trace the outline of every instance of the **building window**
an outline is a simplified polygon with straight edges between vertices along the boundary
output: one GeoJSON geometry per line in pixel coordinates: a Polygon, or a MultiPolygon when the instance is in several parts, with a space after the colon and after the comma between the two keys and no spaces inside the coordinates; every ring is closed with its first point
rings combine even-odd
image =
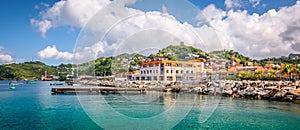
{"type": "Polygon", "coordinates": [[[173,72],[173,70],[171,70],[171,75],[173,72]]]}
{"type": "Polygon", "coordinates": [[[159,66],[158,62],[157,64],[156,62],[155,66],[159,66]]]}
{"type": "Polygon", "coordinates": [[[166,63],[166,66],[172,66],[172,64],[170,63],[166,63]]]}
{"type": "Polygon", "coordinates": [[[179,72],[179,70],[176,70],[176,74],[180,73],[179,72]]]}
{"type": "Polygon", "coordinates": [[[182,64],[176,64],[177,67],[182,67],[182,64]]]}
{"type": "Polygon", "coordinates": [[[172,81],[173,80],[172,76],[167,76],[167,81],[172,81]]]}
{"type": "Polygon", "coordinates": [[[187,67],[192,67],[192,64],[187,64],[187,67]]]}
{"type": "Polygon", "coordinates": [[[146,68],[147,66],[148,65],[143,65],[143,68],[146,68]]]}
{"type": "Polygon", "coordinates": [[[183,74],[183,70],[181,70],[181,74],[183,74]]]}
{"type": "Polygon", "coordinates": [[[169,73],[169,70],[166,70],[166,73],[169,73]]]}
{"type": "Polygon", "coordinates": [[[160,81],[164,81],[164,76],[160,76],[160,81]]]}
{"type": "Polygon", "coordinates": [[[149,67],[153,67],[153,65],[151,64],[149,64],[149,67]]]}
{"type": "Polygon", "coordinates": [[[152,70],[150,70],[150,75],[152,72],[152,70]]]}
{"type": "Polygon", "coordinates": [[[158,70],[156,70],[156,73],[158,73],[158,70]]]}
{"type": "Polygon", "coordinates": [[[187,70],[186,73],[187,74],[190,72],[187,70]]]}

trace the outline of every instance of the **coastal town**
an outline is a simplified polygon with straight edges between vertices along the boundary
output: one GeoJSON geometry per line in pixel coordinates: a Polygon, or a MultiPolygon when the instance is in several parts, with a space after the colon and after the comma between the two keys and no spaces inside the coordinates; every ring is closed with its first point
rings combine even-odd
{"type": "MultiPolygon", "coordinates": [[[[300,101],[299,64],[275,64],[269,61],[263,66],[252,62],[247,62],[246,65],[240,63],[240,61],[232,54],[230,60],[222,59],[210,59],[189,57],[190,54],[186,54],[185,60],[171,60],[167,58],[162,58],[144,59],[140,66],[135,66],[135,69],[131,71],[123,71],[127,69],[117,69],[121,72],[115,71],[115,74],[107,76],[96,76],[84,74],[78,77],[78,84],[106,87],[144,89],[149,90],[168,91],[173,92],[190,93],[194,93],[208,95],[219,95],[236,98],[246,98],[262,100],[262,99],[269,100],[283,101],[299,103],[300,101]]],[[[128,63],[134,62],[133,58],[123,59],[119,58],[118,60],[124,67],[129,67],[128,63]]],[[[298,55],[295,55],[289,58],[299,59],[298,55]]]]}

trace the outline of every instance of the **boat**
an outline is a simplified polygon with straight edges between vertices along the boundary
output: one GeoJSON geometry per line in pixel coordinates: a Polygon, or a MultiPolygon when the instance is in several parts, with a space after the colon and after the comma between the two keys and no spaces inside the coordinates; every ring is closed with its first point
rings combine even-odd
{"type": "Polygon", "coordinates": [[[63,83],[58,83],[54,82],[56,83],[50,83],[51,86],[63,85],[63,83]]]}
{"type": "Polygon", "coordinates": [[[33,81],[26,81],[27,84],[37,84],[39,82],[33,81]]]}
{"type": "Polygon", "coordinates": [[[10,82],[9,83],[10,88],[9,86],[10,89],[15,89],[15,85],[16,81],[12,81],[10,82]]]}

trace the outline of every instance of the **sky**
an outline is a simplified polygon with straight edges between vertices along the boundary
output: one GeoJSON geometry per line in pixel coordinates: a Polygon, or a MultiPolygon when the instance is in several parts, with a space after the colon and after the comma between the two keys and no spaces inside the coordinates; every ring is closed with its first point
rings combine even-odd
{"type": "Polygon", "coordinates": [[[100,56],[107,56],[127,52],[155,51],[168,45],[182,42],[208,51],[224,49],[237,51],[251,58],[260,59],[268,57],[275,57],[286,56],[291,53],[300,53],[300,5],[300,1],[294,0],[123,0],[119,1],[107,0],[20,0],[2,0],[0,6],[0,15],[1,19],[0,30],[0,64],[15,63],[20,63],[28,61],[41,61],[49,65],[57,65],[64,63],[84,62],[100,56]]]}

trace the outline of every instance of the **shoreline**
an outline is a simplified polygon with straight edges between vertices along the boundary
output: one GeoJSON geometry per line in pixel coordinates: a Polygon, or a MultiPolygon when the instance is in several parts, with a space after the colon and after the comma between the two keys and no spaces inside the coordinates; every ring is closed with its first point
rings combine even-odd
{"type": "Polygon", "coordinates": [[[224,97],[241,98],[248,99],[263,100],[267,100],[287,102],[300,103],[300,81],[241,81],[225,80],[206,82],[190,82],[186,83],[182,82],[170,82],[148,81],[124,81],[104,80],[91,79],[87,80],[80,80],[76,82],[82,85],[101,86],[105,87],[126,88],[144,88],[150,91],[161,91],[179,89],[181,93],[193,93],[203,95],[220,95],[224,97]]]}

